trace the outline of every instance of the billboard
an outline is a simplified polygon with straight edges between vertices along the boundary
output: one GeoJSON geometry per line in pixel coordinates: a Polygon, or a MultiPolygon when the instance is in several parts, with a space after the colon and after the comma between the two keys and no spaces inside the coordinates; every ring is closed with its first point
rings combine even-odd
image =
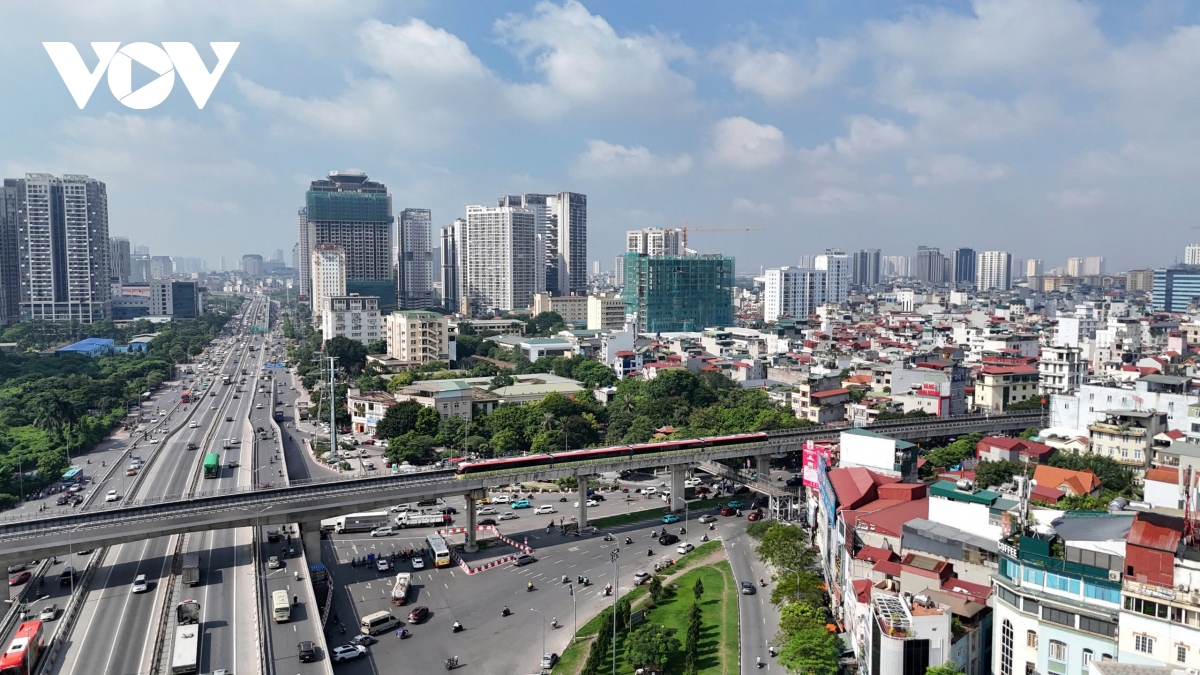
{"type": "Polygon", "coordinates": [[[802,452],[802,462],[803,466],[802,477],[803,484],[807,487],[813,489],[818,489],[820,485],[818,457],[823,457],[825,466],[829,465],[829,449],[825,446],[819,446],[809,441],[804,444],[802,452]]]}

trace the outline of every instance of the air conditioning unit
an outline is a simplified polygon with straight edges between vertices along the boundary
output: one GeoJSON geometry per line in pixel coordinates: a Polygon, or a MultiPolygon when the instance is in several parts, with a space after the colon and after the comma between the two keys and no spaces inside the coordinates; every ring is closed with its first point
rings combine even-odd
{"type": "Polygon", "coordinates": [[[1177,590],[1183,593],[1188,593],[1190,589],[1188,584],[1180,584],[1177,586],[1177,590]]]}
{"type": "Polygon", "coordinates": [[[1121,572],[1114,570],[1108,570],[1108,577],[1110,581],[1117,582],[1121,580],[1121,572]]]}
{"type": "Polygon", "coordinates": [[[1020,587],[1021,585],[1021,580],[1019,577],[1015,577],[1011,579],[1012,583],[1015,587],[1020,587]]]}

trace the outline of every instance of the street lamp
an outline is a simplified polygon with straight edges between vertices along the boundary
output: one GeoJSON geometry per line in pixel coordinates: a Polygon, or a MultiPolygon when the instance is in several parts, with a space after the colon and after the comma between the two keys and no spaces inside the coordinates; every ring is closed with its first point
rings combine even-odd
{"type": "Polygon", "coordinates": [[[546,632],[545,627],[546,623],[544,617],[544,613],[540,610],[534,609],[532,607],[529,611],[538,613],[543,616],[543,626],[542,652],[543,656],[546,653],[545,648],[545,634],[546,632]]]}
{"type": "Polygon", "coordinates": [[[573,584],[569,584],[568,586],[573,602],[573,616],[574,625],[572,639],[572,644],[575,642],[577,634],[577,599],[574,591],[573,584]]]}
{"type": "Polygon", "coordinates": [[[792,568],[782,568],[786,571],[792,572],[796,575],[797,581],[796,598],[798,602],[800,599],[800,573],[792,568]]]}
{"type": "Polygon", "coordinates": [[[614,589],[613,596],[613,630],[612,643],[613,647],[612,660],[612,673],[615,675],[616,671],[616,647],[617,625],[617,599],[619,595],[618,587],[619,583],[619,568],[617,564],[619,557],[619,548],[615,548],[610,554],[614,569],[613,585],[614,589]]]}

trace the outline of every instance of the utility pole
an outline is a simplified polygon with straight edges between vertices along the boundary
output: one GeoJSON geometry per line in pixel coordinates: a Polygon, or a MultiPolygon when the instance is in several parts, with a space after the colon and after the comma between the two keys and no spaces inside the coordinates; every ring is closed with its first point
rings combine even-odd
{"type": "Polygon", "coordinates": [[[330,384],[329,395],[330,419],[330,453],[333,453],[331,457],[338,457],[337,452],[336,398],[335,367],[337,357],[328,357],[330,366],[329,377],[330,384]]]}
{"type": "Polygon", "coordinates": [[[614,579],[613,583],[614,589],[613,598],[613,626],[612,647],[613,651],[612,656],[612,674],[615,675],[616,671],[616,657],[617,617],[617,600],[619,596],[618,586],[619,584],[619,570],[617,562],[619,557],[619,548],[615,548],[610,554],[611,560],[614,567],[614,579]]]}

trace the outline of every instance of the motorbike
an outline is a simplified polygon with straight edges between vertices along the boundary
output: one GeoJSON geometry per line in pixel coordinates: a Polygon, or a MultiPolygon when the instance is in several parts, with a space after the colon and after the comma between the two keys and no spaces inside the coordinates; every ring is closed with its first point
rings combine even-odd
{"type": "Polygon", "coordinates": [[[701,540],[702,542],[706,542],[709,541],[709,538],[707,534],[706,534],[702,536],[701,540]]]}
{"type": "Polygon", "coordinates": [[[604,541],[612,541],[615,539],[614,538],[611,534],[607,533],[606,533],[604,537],[604,541]]]}
{"type": "Polygon", "coordinates": [[[411,633],[406,629],[402,629],[397,632],[397,636],[401,639],[405,639],[411,636],[411,633]]]}
{"type": "Polygon", "coordinates": [[[686,529],[683,527],[681,527],[679,531],[679,534],[682,535],[686,535],[686,529]]]}
{"type": "Polygon", "coordinates": [[[511,612],[508,607],[504,607],[502,611],[502,616],[505,617],[510,616],[511,612]]]}
{"type": "Polygon", "coordinates": [[[756,657],[756,667],[761,669],[765,665],[761,657],[756,657]]]}
{"type": "Polygon", "coordinates": [[[465,630],[461,623],[455,622],[452,629],[452,633],[457,633],[465,630]]]}
{"type": "Polygon", "coordinates": [[[632,538],[627,536],[625,540],[625,544],[627,545],[631,545],[632,543],[632,538]]]}
{"type": "Polygon", "coordinates": [[[535,587],[531,584],[533,583],[529,583],[527,586],[527,592],[531,592],[535,590],[535,587]]]}
{"type": "Polygon", "coordinates": [[[459,661],[457,656],[453,657],[447,658],[445,662],[445,667],[447,670],[451,670],[459,666],[459,661]]]}
{"type": "Polygon", "coordinates": [[[556,619],[552,619],[551,626],[553,629],[557,629],[559,625],[556,619]]]}
{"type": "Polygon", "coordinates": [[[760,583],[760,587],[764,587],[766,586],[765,581],[763,578],[760,578],[759,583],[760,583]]]}
{"type": "Polygon", "coordinates": [[[652,549],[648,549],[647,555],[650,557],[654,556],[653,555],[653,551],[652,549]]]}
{"type": "Polygon", "coordinates": [[[777,654],[777,653],[773,646],[768,647],[769,655],[774,658],[777,654]]]}
{"type": "Polygon", "coordinates": [[[569,581],[569,577],[567,575],[563,575],[561,579],[561,582],[565,584],[570,582],[569,581]]]}

